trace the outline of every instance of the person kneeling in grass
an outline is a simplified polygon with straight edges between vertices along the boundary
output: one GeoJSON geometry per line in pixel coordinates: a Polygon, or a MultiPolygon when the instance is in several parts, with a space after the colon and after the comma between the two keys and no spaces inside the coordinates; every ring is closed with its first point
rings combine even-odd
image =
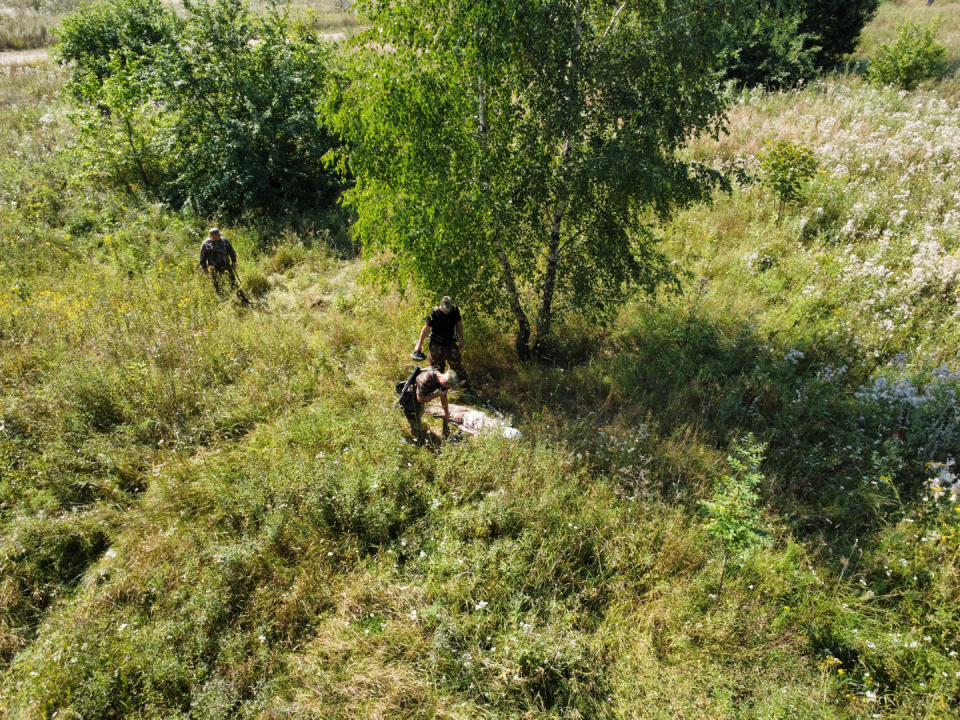
{"type": "Polygon", "coordinates": [[[448,398],[448,391],[457,387],[458,383],[458,375],[452,370],[443,373],[434,368],[427,368],[418,374],[415,381],[415,391],[416,403],[412,411],[405,408],[404,412],[410,425],[415,444],[424,445],[428,441],[429,432],[422,419],[424,409],[424,405],[438,397],[444,409],[444,422],[449,421],[450,417],[448,398]]]}

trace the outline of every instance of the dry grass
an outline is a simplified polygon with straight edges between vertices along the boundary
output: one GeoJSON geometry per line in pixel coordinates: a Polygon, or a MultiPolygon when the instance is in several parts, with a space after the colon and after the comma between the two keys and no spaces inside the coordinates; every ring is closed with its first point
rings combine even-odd
{"type": "Polygon", "coordinates": [[[53,41],[51,30],[59,24],[59,19],[76,9],[85,0],[0,0],[0,50],[20,50],[32,48],[44,47],[53,41]]]}
{"type": "MultiPolygon", "coordinates": [[[[0,51],[22,50],[45,47],[54,42],[53,32],[62,18],[89,0],[0,0],[0,51]]],[[[335,40],[356,27],[356,19],[350,12],[350,0],[290,0],[278,3],[279,7],[288,7],[295,13],[303,9],[315,13],[315,26],[335,40]]],[[[269,4],[261,0],[254,0],[251,4],[255,12],[265,12],[269,4]]],[[[183,5],[177,0],[164,0],[178,11],[183,12],[183,5]]]]}

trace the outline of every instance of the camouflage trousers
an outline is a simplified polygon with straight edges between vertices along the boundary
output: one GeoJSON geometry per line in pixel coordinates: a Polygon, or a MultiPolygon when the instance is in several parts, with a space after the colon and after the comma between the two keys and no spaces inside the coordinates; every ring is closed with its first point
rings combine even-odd
{"type": "Polygon", "coordinates": [[[414,444],[418,446],[423,446],[428,444],[429,430],[423,420],[423,406],[417,403],[416,411],[412,412],[404,409],[404,413],[409,424],[414,444]]]}
{"type": "Polygon", "coordinates": [[[227,284],[229,284],[229,289],[235,292],[242,302],[247,303],[248,301],[240,286],[240,284],[236,274],[230,266],[223,270],[210,267],[210,273],[215,290],[218,295],[222,296],[228,291],[227,284]]]}
{"type": "MultiPolygon", "coordinates": [[[[411,429],[414,445],[422,447],[439,444],[441,440],[428,426],[424,419],[424,407],[418,403],[417,412],[411,412],[404,409],[404,413],[411,429]]],[[[450,430],[448,422],[444,419],[442,433],[444,439],[449,438],[450,430]]]]}
{"type": "Polygon", "coordinates": [[[453,371],[457,374],[461,387],[469,387],[468,377],[462,363],[459,347],[456,343],[449,345],[442,345],[432,342],[429,345],[429,364],[438,370],[444,372],[448,363],[453,371]]]}

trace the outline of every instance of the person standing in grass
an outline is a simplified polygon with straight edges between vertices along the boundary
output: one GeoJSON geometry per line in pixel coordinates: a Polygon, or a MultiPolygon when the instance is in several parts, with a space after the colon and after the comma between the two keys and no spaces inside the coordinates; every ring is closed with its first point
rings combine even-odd
{"type": "Polygon", "coordinates": [[[222,295],[225,289],[222,283],[226,274],[230,288],[236,292],[242,301],[248,301],[240,288],[236,273],[237,263],[237,255],[229,240],[222,237],[218,228],[212,228],[201,246],[200,257],[200,266],[204,273],[211,275],[214,287],[218,295],[222,295]]]}
{"type": "Polygon", "coordinates": [[[441,372],[445,370],[448,364],[460,379],[460,386],[465,390],[470,391],[469,379],[462,363],[461,354],[465,344],[463,323],[460,311],[449,296],[444,296],[438,306],[434,307],[427,317],[413,352],[414,356],[422,355],[423,344],[429,333],[429,364],[441,372]]]}
{"type": "Polygon", "coordinates": [[[422,419],[425,404],[439,397],[444,410],[444,424],[450,420],[450,413],[448,399],[448,391],[458,387],[458,377],[455,371],[451,370],[444,373],[434,368],[428,368],[417,375],[412,388],[408,388],[407,393],[413,397],[401,397],[401,406],[410,425],[411,431],[416,445],[426,445],[429,433],[422,419]]]}

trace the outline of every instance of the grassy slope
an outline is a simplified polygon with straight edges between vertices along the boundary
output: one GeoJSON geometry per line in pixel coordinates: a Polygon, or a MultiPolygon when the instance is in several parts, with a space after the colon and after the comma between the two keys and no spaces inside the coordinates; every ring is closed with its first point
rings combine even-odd
{"type": "Polygon", "coordinates": [[[691,273],[686,296],[632,304],[606,333],[570,326],[567,360],[554,367],[519,365],[494,327],[470,318],[468,363],[485,391],[526,433],[523,442],[480,441],[432,453],[405,444],[402,417],[390,409],[392,382],[404,374],[421,304],[357,289],[357,265],[308,242],[266,249],[254,231],[232,227],[246,277],[270,281],[262,310],[219,304],[192,268],[203,224],[85,185],[53,150],[70,140],[55,75],[42,70],[5,77],[0,88],[0,413],[0,648],[5,666],[0,706],[9,717],[44,717],[70,709],[81,716],[440,717],[948,717],[959,705],[957,515],[947,501],[925,502],[931,462],[943,462],[958,452],[956,390],[957,306],[956,230],[957,82],[907,94],[866,88],[857,78],[834,79],[797,93],[747,95],[731,114],[731,136],[691,148],[704,161],[752,165],[764,139],[794,137],[815,146],[823,168],[804,203],[777,224],[770,198],[755,184],[681,214],[664,232],[666,249],[691,273]],[[718,599],[720,548],[702,529],[698,502],[725,471],[729,441],[751,431],[770,443],[761,500],[775,545],[734,561],[718,599]],[[862,392],[882,377],[899,390],[862,392]]]}

